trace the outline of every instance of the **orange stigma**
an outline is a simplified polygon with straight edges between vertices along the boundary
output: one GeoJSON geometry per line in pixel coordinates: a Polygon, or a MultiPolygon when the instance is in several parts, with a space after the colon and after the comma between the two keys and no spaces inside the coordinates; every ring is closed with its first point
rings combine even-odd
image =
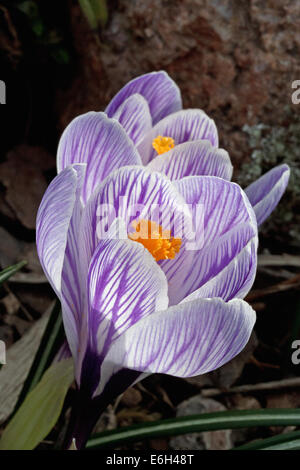
{"type": "Polygon", "coordinates": [[[174,259],[176,255],[179,251],[181,246],[181,239],[172,237],[170,230],[163,230],[163,228],[155,222],[150,220],[142,220],[138,221],[135,221],[131,224],[136,231],[127,235],[132,240],[141,243],[152,255],[156,261],[170,259],[174,259]]]}
{"type": "Polygon", "coordinates": [[[152,147],[156,150],[159,155],[167,152],[173,148],[175,147],[174,139],[170,137],[158,136],[152,141],[152,147]]]}

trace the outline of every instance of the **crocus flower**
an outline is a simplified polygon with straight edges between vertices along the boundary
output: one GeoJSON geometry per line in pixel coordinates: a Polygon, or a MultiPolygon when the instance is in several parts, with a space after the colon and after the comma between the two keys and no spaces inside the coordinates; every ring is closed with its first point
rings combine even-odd
{"type": "MultiPolygon", "coordinates": [[[[73,163],[84,162],[89,166],[86,177],[89,181],[85,183],[84,200],[87,199],[95,182],[107,176],[112,169],[127,165],[145,165],[149,168],[167,175],[172,180],[178,180],[184,177],[194,175],[207,175],[220,177],[230,182],[233,169],[228,152],[218,147],[218,133],[214,121],[203,111],[199,109],[182,110],[182,102],[179,88],[166,72],[160,71],[143,75],[132,80],[121,89],[110,102],[105,111],[106,115],[100,113],[90,112],[80,116],[73,120],[63,133],[58,150],[57,163],[58,171],[73,163]],[[134,157],[131,151],[120,152],[119,143],[115,141],[112,149],[109,143],[117,137],[110,135],[112,123],[104,118],[107,116],[119,121],[138,150],[138,154],[134,157]]],[[[276,207],[287,186],[290,170],[285,163],[269,171],[245,190],[255,212],[258,224],[262,223],[276,207]]]]}
{"type": "MultiPolygon", "coordinates": [[[[239,353],[248,340],[255,321],[255,312],[243,299],[254,281],[256,267],[257,227],[254,212],[245,194],[238,185],[214,176],[189,176],[175,183],[161,173],[135,165],[128,166],[109,172],[101,182],[101,167],[81,163],[68,166],[52,181],[43,198],[37,217],[37,247],[42,266],[61,302],[66,335],[74,361],[79,400],[72,419],[69,438],[75,437],[78,448],[83,445],[97,417],[110,400],[147,374],[157,372],[183,377],[198,375],[216,369],[239,353]],[[185,205],[199,204],[204,210],[202,231],[203,245],[200,250],[187,250],[188,238],[184,232],[180,241],[173,236],[174,230],[182,221],[192,217],[192,213],[185,205]],[[125,237],[116,239],[109,233],[101,238],[97,229],[99,208],[110,204],[124,222],[125,237]],[[146,241],[135,237],[128,227],[137,226],[136,216],[120,210],[120,197],[125,198],[129,208],[137,204],[144,209],[139,218],[155,225],[158,235],[150,247],[146,241]],[[149,209],[154,205],[160,208],[160,213],[149,216],[149,209]],[[169,214],[172,214],[171,230],[165,231],[169,214]],[[168,233],[168,238],[160,237],[163,232],[168,233]]],[[[118,163],[120,154],[128,160],[139,159],[137,150],[118,122],[105,118],[105,126],[110,126],[109,138],[97,142],[109,151],[111,164],[118,163]]],[[[82,153],[90,148],[89,140],[81,139],[82,153]]]]}
{"type": "MultiPolygon", "coordinates": [[[[104,113],[88,113],[75,119],[64,132],[58,150],[58,174],[45,193],[37,217],[37,247],[42,266],[61,303],[66,336],[74,360],[78,397],[69,428],[68,439],[75,437],[78,449],[83,446],[100,413],[114,397],[148,374],[157,372],[182,377],[195,376],[218,368],[239,353],[247,343],[255,322],[255,312],[243,299],[252,286],[256,272],[257,228],[258,213],[265,215],[278,202],[283,190],[283,177],[276,174],[270,179],[258,183],[260,190],[248,188],[253,205],[240,187],[229,181],[230,160],[226,153],[217,149],[213,130],[195,134],[197,139],[211,139],[210,143],[204,140],[180,143],[175,139],[174,148],[150,161],[147,167],[143,166],[139,141],[146,141],[146,132],[139,132],[139,124],[145,121],[144,108],[147,103],[151,117],[149,132],[153,132],[152,123],[161,122],[171,113],[175,115],[180,105],[180,96],[176,86],[164,72],[139,78],[127,85],[111,103],[106,111],[116,119],[111,119],[104,113]],[[194,228],[203,241],[200,249],[188,250],[189,236],[184,230],[179,239],[174,232],[186,219],[193,225],[195,205],[203,209],[202,225],[194,228]],[[117,216],[108,231],[98,234],[99,207],[111,207],[117,216]],[[138,228],[144,221],[155,228],[156,238],[149,240],[138,237],[138,228]],[[178,151],[183,144],[191,149],[184,155],[195,153],[194,166],[181,164],[178,151]],[[151,161],[175,155],[170,161],[170,172],[152,166],[151,161]],[[139,205],[143,209],[138,217],[120,206],[120,198],[126,200],[128,207],[139,205]],[[132,132],[136,132],[136,143],[123,123],[131,120],[132,132]],[[204,146],[207,152],[197,153],[196,144],[204,146]],[[121,226],[122,237],[116,237],[116,225],[121,226]],[[132,95],[140,107],[131,108],[132,95]],[[152,206],[159,206],[159,213],[151,213],[152,206]]],[[[216,129],[206,116],[203,129],[216,129]]],[[[155,141],[153,146],[170,145],[170,141],[155,141]]],[[[196,119],[189,124],[197,130],[200,121],[196,119]]]]}

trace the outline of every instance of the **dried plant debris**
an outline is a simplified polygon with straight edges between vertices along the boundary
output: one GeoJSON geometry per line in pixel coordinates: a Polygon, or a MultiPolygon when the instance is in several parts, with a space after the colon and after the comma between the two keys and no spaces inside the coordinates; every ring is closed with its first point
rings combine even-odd
{"type": "Polygon", "coordinates": [[[2,268],[16,263],[24,259],[27,261],[26,270],[20,271],[10,278],[10,281],[17,282],[21,282],[27,284],[44,284],[48,282],[43,272],[37,255],[36,246],[35,242],[27,242],[18,239],[2,227],[0,227],[0,264],[2,268]]]}
{"type": "Polygon", "coordinates": [[[54,162],[50,154],[43,149],[38,147],[32,147],[25,145],[20,145],[8,153],[6,161],[0,164],[0,181],[5,190],[4,198],[6,203],[6,216],[7,214],[7,206],[11,210],[15,217],[25,228],[34,230],[37,210],[43,195],[47,187],[47,181],[44,175],[45,171],[53,168],[54,162]]]}
{"type": "Polygon", "coordinates": [[[7,351],[6,364],[0,371],[0,396],[2,397],[0,405],[0,424],[5,421],[13,410],[15,404],[22,387],[23,383],[26,378],[38,347],[45,327],[49,318],[50,310],[44,313],[42,318],[33,325],[28,332],[7,351]]]}
{"type": "Polygon", "coordinates": [[[9,11],[5,6],[1,5],[0,8],[0,49],[9,59],[14,68],[18,63],[22,55],[22,47],[21,42],[15,27],[12,21],[11,15],[9,11]]]}

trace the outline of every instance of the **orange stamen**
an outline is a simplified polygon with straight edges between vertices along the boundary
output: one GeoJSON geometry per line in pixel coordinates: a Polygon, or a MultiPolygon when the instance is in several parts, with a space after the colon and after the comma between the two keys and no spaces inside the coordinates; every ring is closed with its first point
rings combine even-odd
{"type": "Polygon", "coordinates": [[[140,220],[132,223],[133,228],[137,231],[127,234],[130,239],[140,243],[152,254],[156,261],[168,259],[174,259],[180,249],[182,241],[181,239],[172,237],[170,230],[163,230],[163,228],[155,222],[150,220],[140,220]]]}
{"type": "Polygon", "coordinates": [[[164,153],[167,152],[173,148],[174,148],[175,144],[174,139],[170,137],[158,136],[152,141],[152,147],[156,150],[159,155],[164,153]]]}

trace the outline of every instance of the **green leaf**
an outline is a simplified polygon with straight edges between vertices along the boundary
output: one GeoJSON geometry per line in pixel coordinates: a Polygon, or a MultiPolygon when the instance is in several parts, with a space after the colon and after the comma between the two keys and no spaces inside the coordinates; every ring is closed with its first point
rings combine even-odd
{"type": "Polygon", "coordinates": [[[256,440],[247,444],[242,445],[235,448],[232,450],[271,450],[275,449],[281,450],[295,448],[295,446],[299,446],[300,440],[300,431],[292,431],[294,432],[284,433],[278,435],[263,439],[256,440]]]}
{"type": "Polygon", "coordinates": [[[27,264],[27,261],[22,261],[14,265],[10,266],[6,268],[0,272],[0,284],[1,284],[7,280],[13,275],[18,272],[21,268],[27,264]]]}
{"type": "Polygon", "coordinates": [[[94,12],[96,18],[101,27],[105,27],[106,24],[108,19],[108,12],[106,2],[106,0],[89,0],[92,8],[94,12]]]}
{"type": "Polygon", "coordinates": [[[70,57],[69,53],[66,49],[61,46],[53,49],[53,50],[51,53],[52,56],[57,63],[62,65],[66,65],[70,63],[70,57]]]}
{"type": "Polygon", "coordinates": [[[27,395],[38,383],[46,370],[50,365],[59,347],[62,343],[64,337],[64,333],[61,310],[59,301],[56,301],[43,335],[40,345],[33,362],[30,370],[18,399],[14,412],[15,413],[27,395]]]}
{"type": "Polygon", "coordinates": [[[0,441],[0,450],[32,450],[48,435],[58,419],[62,409],[65,397],[70,386],[74,379],[73,361],[71,358],[53,364],[45,373],[41,381],[27,396],[23,403],[5,429],[0,441]]]}
{"type": "Polygon", "coordinates": [[[182,417],[136,425],[115,430],[107,431],[93,436],[87,443],[87,448],[100,448],[106,446],[114,446],[121,443],[133,441],[140,441],[147,438],[185,434],[195,432],[211,431],[225,429],[231,429],[261,426],[275,426],[300,425],[300,409],[265,409],[261,410],[237,410],[212,413],[182,417]]]}
{"type": "Polygon", "coordinates": [[[107,21],[108,17],[107,5],[105,0],[79,0],[79,3],[83,12],[85,15],[90,25],[91,29],[96,30],[99,24],[104,27],[107,21]]]}
{"type": "Polygon", "coordinates": [[[288,442],[271,446],[264,448],[260,449],[263,450],[299,450],[300,448],[300,439],[299,439],[292,441],[288,441],[288,442]]]}
{"type": "Polygon", "coordinates": [[[96,16],[94,11],[91,5],[89,0],[79,0],[79,3],[84,14],[85,15],[90,26],[93,30],[97,28],[98,24],[96,16]]]}
{"type": "Polygon", "coordinates": [[[18,5],[17,6],[18,9],[24,13],[27,17],[32,30],[34,34],[38,37],[42,37],[45,31],[45,26],[41,17],[40,10],[38,4],[34,1],[28,0],[23,2],[22,2],[18,5]]]}

